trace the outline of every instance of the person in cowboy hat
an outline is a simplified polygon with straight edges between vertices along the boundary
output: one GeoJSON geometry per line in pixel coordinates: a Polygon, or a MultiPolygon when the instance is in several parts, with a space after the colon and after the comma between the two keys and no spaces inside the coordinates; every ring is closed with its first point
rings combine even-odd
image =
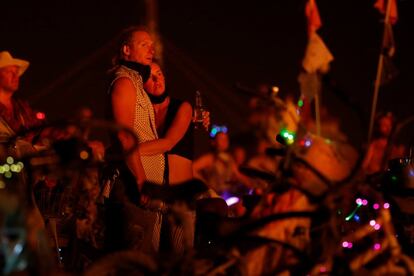
{"type": "MultiPolygon", "coordinates": [[[[40,120],[36,119],[35,113],[26,102],[15,97],[15,93],[18,89],[21,76],[29,66],[29,62],[19,59],[13,58],[11,54],[5,50],[0,53],[0,163],[5,163],[6,158],[10,156],[19,158],[22,155],[35,150],[29,138],[27,139],[14,139],[13,143],[9,143],[11,139],[15,135],[40,124],[40,120]]],[[[0,200],[3,204],[0,208],[0,215],[4,217],[5,224],[0,226],[5,228],[10,227],[9,223],[14,227],[20,227],[24,230],[24,239],[25,243],[21,255],[28,251],[29,255],[44,247],[45,223],[39,210],[34,202],[33,198],[32,190],[28,193],[20,194],[19,191],[29,191],[30,183],[26,182],[25,173],[17,173],[8,179],[6,175],[2,180],[3,190],[7,191],[6,196],[2,195],[3,196],[0,200]],[[17,198],[20,200],[20,204],[10,204],[7,209],[2,207],[17,198]],[[25,214],[20,216],[21,212],[25,214]],[[12,200],[6,201],[11,198],[12,200]]],[[[8,268],[11,272],[23,270],[17,266],[21,263],[20,261],[8,268]]],[[[37,268],[43,269],[42,263],[32,268],[32,264],[28,265],[37,272],[37,268]]],[[[5,260],[9,257],[5,255],[5,260]]]]}
{"type": "Polygon", "coordinates": [[[15,97],[15,93],[18,89],[21,75],[25,72],[29,65],[29,62],[21,59],[13,58],[11,54],[7,51],[2,51],[0,54],[0,142],[5,142],[9,138],[13,136],[17,133],[26,130],[39,124],[40,122],[36,117],[34,112],[26,102],[15,97]]]}

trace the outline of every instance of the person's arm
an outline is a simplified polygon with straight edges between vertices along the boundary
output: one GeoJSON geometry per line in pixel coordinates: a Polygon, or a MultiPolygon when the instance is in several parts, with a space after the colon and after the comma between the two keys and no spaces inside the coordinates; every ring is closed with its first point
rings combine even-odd
{"type": "Polygon", "coordinates": [[[199,178],[197,179],[205,180],[200,172],[204,169],[211,167],[213,163],[213,154],[209,153],[208,153],[204,155],[195,160],[194,161],[192,165],[193,173],[194,178],[199,178]]]}
{"type": "MultiPolygon", "coordinates": [[[[123,126],[133,129],[134,125],[134,117],[136,97],[135,87],[134,87],[132,82],[127,78],[119,78],[114,84],[112,88],[111,94],[112,108],[115,122],[123,126]]],[[[146,179],[145,172],[142,165],[138,149],[137,149],[128,156],[126,161],[127,165],[135,177],[137,181],[138,188],[141,189],[142,186],[146,179]]],[[[124,132],[119,132],[118,137],[124,149],[129,149],[133,144],[133,140],[131,136],[124,132]]]]}
{"type": "Polygon", "coordinates": [[[186,132],[190,124],[192,117],[192,108],[190,104],[184,101],[180,106],[174,119],[171,125],[167,131],[165,137],[160,138],[155,140],[144,142],[139,145],[139,151],[141,155],[151,155],[158,154],[166,152],[170,150],[182,139],[186,132]]]}

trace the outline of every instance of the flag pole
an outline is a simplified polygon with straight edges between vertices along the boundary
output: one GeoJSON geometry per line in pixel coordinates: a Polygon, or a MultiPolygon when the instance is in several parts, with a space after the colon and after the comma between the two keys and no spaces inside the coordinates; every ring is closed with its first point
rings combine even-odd
{"type": "Polygon", "coordinates": [[[386,13],[384,24],[383,41],[382,40],[381,50],[378,63],[377,71],[374,88],[374,92],[372,104],[370,122],[369,126],[368,139],[368,143],[370,143],[372,136],[375,118],[377,104],[379,91],[380,88],[382,75],[384,59],[384,45],[386,37],[387,27],[389,23],[391,6],[391,1],[393,0],[388,0],[387,2],[386,13]]]}
{"type": "Polygon", "coordinates": [[[314,101],[315,101],[315,115],[316,127],[316,131],[318,136],[321,136],[321,126],[320,109],[320,102],[319,95],[320,91],[317,91],[314,101]]]}

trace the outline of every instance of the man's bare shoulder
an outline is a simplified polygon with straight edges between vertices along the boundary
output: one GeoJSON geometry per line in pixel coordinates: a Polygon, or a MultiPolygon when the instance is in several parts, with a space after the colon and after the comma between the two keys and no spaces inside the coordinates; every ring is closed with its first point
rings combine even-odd
{"type": "Polygon", "coordinates": [[[113,84],[111,90],[113,94],[117,94],[126,92],[135,92],[135,88],[131,79],[127,77],[121,77],[117,79],[116,79],[113,84]]]}

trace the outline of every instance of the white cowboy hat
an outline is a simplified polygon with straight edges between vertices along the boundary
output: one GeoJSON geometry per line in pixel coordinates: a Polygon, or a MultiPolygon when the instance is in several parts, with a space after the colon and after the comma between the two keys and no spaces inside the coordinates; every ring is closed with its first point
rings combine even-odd
{"type": "Polygon", "coordinates": [[[1,52],[0,53],[0,68],[2,68],[8,66],[18,66],[19,68],[19,73],[18,71],[19,76],[21,76],[29,66],[29,62],[24,60],[13,58],[9,52],[7,51],[3,51],[1,52]]]}

